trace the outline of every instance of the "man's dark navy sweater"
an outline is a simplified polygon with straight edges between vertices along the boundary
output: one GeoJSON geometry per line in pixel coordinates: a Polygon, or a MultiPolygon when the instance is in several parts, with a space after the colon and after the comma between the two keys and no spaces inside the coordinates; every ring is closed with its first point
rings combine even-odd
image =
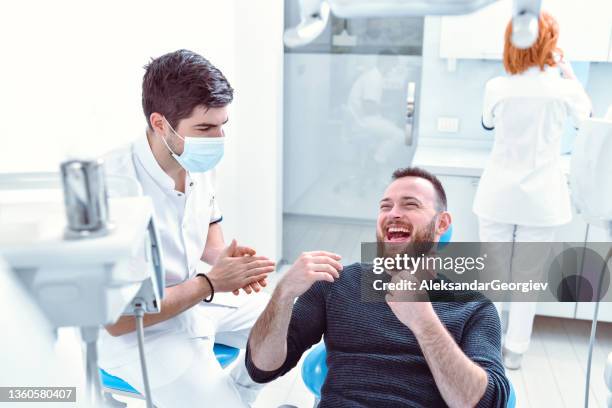
{"type": "MultiPolygon", "coordinates": [[[[414,334],[399,321],[385,302],[366,302],[361,300],[361,280],[363,271],[360,263],[345,267],[336,283],[317,282],[296,301],[289,326],[287,341],[287,356],[283,365],[276,371],[263,371],[254,366],[247,347],[246,363],[249,373],[256,382],[269,382],[294,368],[304,352],[319,341],[323,334],[327,352],[328,375],[322,388],[320,408],[333,407],[417,407],[430,408],[447,406],[440,393],[414,334]]],[[[448,302],[432,302],[433,307],[441,321],[466,355],[487,372],[488,386],[477,407],[506,407],[510,389],[501,360],[500,322],[494,305],[480,294],[467,292],[460,296],[462,301],[448,302]]]]}

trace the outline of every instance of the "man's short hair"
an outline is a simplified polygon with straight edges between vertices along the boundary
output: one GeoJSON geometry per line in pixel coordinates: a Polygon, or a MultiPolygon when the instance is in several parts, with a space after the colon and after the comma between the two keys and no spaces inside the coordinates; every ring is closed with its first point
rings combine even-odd
{"type": "Polygon", "coordinates": [[[214,66],[205,58],[198,54],[188,50],[183,49],[163,55],[153,60],[144,67],[146,71],[143,79],[142,90],[142,103],[144,112],[149,128],[152,128],[150,121],[150,116],[154,111],[164,115],[172,127],[176,128],[180,120],[190,116],[196,107],[201,105],[211,108],[222,107],[231,103],[233,99],[233,89],[221,71],[214,66]]]}
{"type": "Polygon", "coordinates": [[[437,198],[436,206],[438,211],[447,211],[447,199],[445,191],[442,184],[436,176],[429,172],[418,167],[408,167],[406,168],[400,168],[394,171],[392,178],[393,181],[405,177],[418,177],[429,181],[433,186],[436,192],[437,198]]]}

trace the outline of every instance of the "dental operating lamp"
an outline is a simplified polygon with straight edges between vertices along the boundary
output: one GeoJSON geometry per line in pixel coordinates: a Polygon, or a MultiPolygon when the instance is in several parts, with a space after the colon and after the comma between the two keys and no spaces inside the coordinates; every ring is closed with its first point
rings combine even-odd
{"type": "Polygon", "coordinates": [[[300,23],[295,27],[287,29],[284,34],[284,42],[287,46],[292,48],[306,45],[319,36],[325,29],[328,23],[330,11],[329,5],[326,1],[316,0],[299,0],[300,4],[300,23]]]}
{"type": "Polygon", "coordinates": [[[529,48],[534,44],[538,37],[538,22],[541,6],[541,0],[514,0],[513,3],[512,30],[511,41],[513,45],[520,49],[525,49],[529,48]]]}
{"type": "MultiPolygon", "coordinates": [[[[108,199],[102,163],[96,160],[81,161],[73,160],[62,164],[62,173],[0,175],[0,193],[10,191],[0,203],[0,252],[13,272],[42,311],[53,327],[79,327],[86,346],[86,371],[88,395],[95,407],[103,399],[98,371],[96,344],[100,327],[113,323],[123,314],[134,315],[141,318],[143,313],[155,313],[160,311],[165,279],[159,240],[153,217],[153,206],[149,197],[135,196],[108,199]]],[[[111,179],[111,190],[138,193],[134,186],[121,185],[121,180],[111,179]]]]}
{"type": "MultiPolygon", "coordinates": [[[[325,29],[328,23],[330,12],[340,18],[364,18],[439,15],[458,15],[472,13],[498,0],[348,0],[297,0],[300,5],[300,23],[295,27],[289,28],[285,31],[284,40],[286,46],[292,48],[306,45],[318,37],[325,29]]],[[[511,41],[517,47],[523,49],[531,47],[537,38],[538,34],[538,21],[541,5],[541,0],[513,0],[513,30],[511,41]]]]}

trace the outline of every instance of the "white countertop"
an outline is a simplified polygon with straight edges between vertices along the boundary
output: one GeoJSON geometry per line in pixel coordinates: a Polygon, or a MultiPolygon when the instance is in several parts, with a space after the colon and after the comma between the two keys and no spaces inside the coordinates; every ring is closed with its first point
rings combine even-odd
{"type": "Polygon", "coordinates": [[[29,268],[39,267],[42,259],[47,266],[63,267],[86,264],[106,264],[128,259],[138,250],[147,230],[153,211],[152,203],[150,197],[131,197],[127,198],[111,198],[108,203],[111,222],[116,226],[108,235],[83,239],[68,240],[64,235],[66,226],[65,205],[62,201],[7,204],[2,206],[2,218],[0,218],[0,248],[3,255],[12,267],[29,268]]]}
{"type": "MultiPolygon", "coordinates": [[[[413,161],[413,166],[418,166],[439,175],[446,175],[472,177],[480,177],[487,162],[491,149],[477,148],[451,147],[433,146],[418,146],[413,161]]],[[[570,155],[561,155],[561,161],[565,174],[569,174],[570,162],[570,155]]]]}

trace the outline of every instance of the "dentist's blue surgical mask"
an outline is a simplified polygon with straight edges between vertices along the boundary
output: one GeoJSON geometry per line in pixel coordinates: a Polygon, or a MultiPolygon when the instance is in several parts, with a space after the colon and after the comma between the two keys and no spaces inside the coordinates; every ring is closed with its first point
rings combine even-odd
{"type": "Polygon", "coordinates": [[[224,152],[224,145],[225,137],[193,137],[189,136],[183,137],[176,132],[165,118],[164,119],[174,134],[184,141],[184,149],[182,154],[178,155],[170,148],[162,135],[162,140],[172,155],[185,170],[196,173],[205,172],[214,168],[219,162],[223,156],[224,152]]]}

